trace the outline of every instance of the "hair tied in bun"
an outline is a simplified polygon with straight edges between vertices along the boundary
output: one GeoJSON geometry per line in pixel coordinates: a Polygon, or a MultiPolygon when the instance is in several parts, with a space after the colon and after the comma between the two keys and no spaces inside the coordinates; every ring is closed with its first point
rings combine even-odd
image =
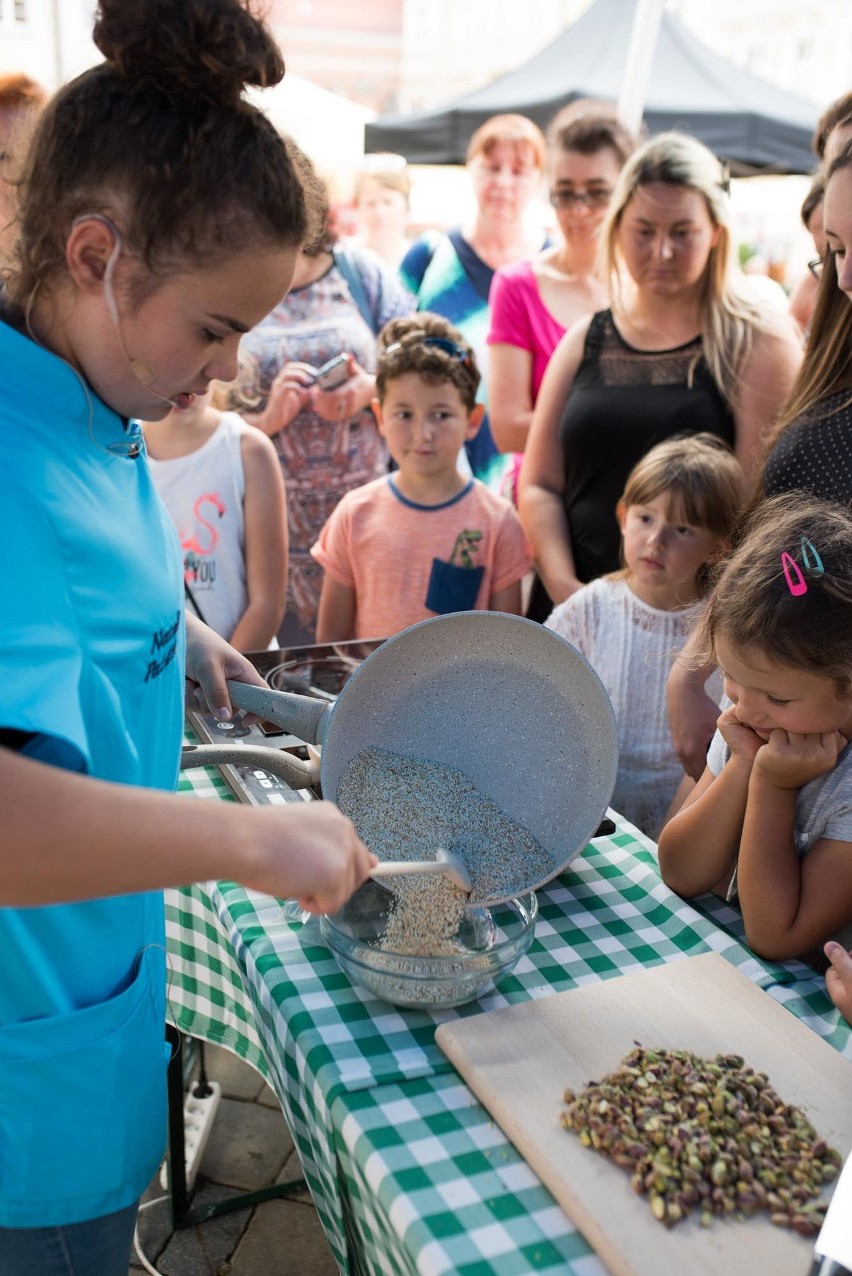
{"type": "Polygon", "coordinates": [[[132,0],[100,0],[92,39],[114,71],[130,81],[150,82],[167,95],[234,105],[247,85],[266,87],[278,83],[284,75],[284,61],[279,48],[267,27],[258,21],[240,0],[132,0]]]}

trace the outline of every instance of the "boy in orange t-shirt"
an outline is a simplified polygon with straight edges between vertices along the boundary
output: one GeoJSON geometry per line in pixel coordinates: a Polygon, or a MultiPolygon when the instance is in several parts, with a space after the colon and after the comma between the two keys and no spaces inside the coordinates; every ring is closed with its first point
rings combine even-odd
{"type": "Polygon", "coordinates": [[[460,333],[441,317],[423,312],[411,317],[391,320],[379,334],[379,356],[373,412],[398,470],[348,493],[334,510],[311,551],[325,571],[317,624],[317,642],[384,638],[433,615],[465,610],[521,611],[521,580],[533,562],[513,505],[458,469],[459,451],[480,427],[484,409],[474,401],[480,378],[473,352],[460,333]]]}

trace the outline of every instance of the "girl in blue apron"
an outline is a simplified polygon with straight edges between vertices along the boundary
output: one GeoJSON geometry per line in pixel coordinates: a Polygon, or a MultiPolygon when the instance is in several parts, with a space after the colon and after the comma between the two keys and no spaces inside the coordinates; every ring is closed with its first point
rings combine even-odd
{"type": "Polygon", "coordinates": [[[182,609],[182,569],[178,541],[150,480],[138,419],[158,419],[237,371],[237,342],[286,294],[299,245],[310,231],[310,203],[279,135],[241,96],[246,84],[275,84],[284,72],[280,54],[267,29],[234,0],[102,0],[93,36],[106,61],[62,88],[49,103],[34,135],[20,189],[16,249],[0,297],[0,499],[4,515],[0,609],[0,1260],[2,1276],[126,1276],[137,1201],[158,1166],[165,1138],[164,951],[162,887],[213,878],[235,879],[258,890],[298,899],[311,911],[333,911],[365,879],[374,861],[343,816],[327,803],[298,804],[259,810],[176,799],[184,682],[223,719],[231,714],[225,679],[260,680],[246,660],[182,609]]]}

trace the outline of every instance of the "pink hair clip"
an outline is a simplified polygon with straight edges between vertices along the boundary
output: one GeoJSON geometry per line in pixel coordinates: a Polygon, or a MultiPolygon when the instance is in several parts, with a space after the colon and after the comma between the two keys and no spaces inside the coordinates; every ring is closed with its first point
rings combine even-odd
{"type": "MultiPolygon", "coordinates": [[[[798,563],[784,550],[781,554],[781,563],[786,582],[792,596],[797,597],[804,595],[808,587],[802,571],[798,563]]],[[[803,536],[801,540],[801,555],[803,565],[808,574],[815,578],[824,574],[824,568],[820,555],[809,539],[803,536]]]]}

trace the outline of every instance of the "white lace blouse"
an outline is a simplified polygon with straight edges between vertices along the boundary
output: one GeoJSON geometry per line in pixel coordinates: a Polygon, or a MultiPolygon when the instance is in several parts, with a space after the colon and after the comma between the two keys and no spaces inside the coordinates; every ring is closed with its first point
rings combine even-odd
{"type": "MultiPolygon", "coordinates": [[[[589,583],[556,608],[545,624],[576,647],[589,661],[601,679],[613,705],[618,728],[619,760],[616,787],[610,804],[645,833],[656,840],[670,802],[684,774],[671,739],[666,702],[666,682],[674,658],[684,645],[691,627],[704,605],[699,602],[678,611],[660,611],[637,599],[623,578],[604,577],[589,583]]],[[[714,673],[706,689],[717,702],[722,698],[721,678],[714,673]]]]}

